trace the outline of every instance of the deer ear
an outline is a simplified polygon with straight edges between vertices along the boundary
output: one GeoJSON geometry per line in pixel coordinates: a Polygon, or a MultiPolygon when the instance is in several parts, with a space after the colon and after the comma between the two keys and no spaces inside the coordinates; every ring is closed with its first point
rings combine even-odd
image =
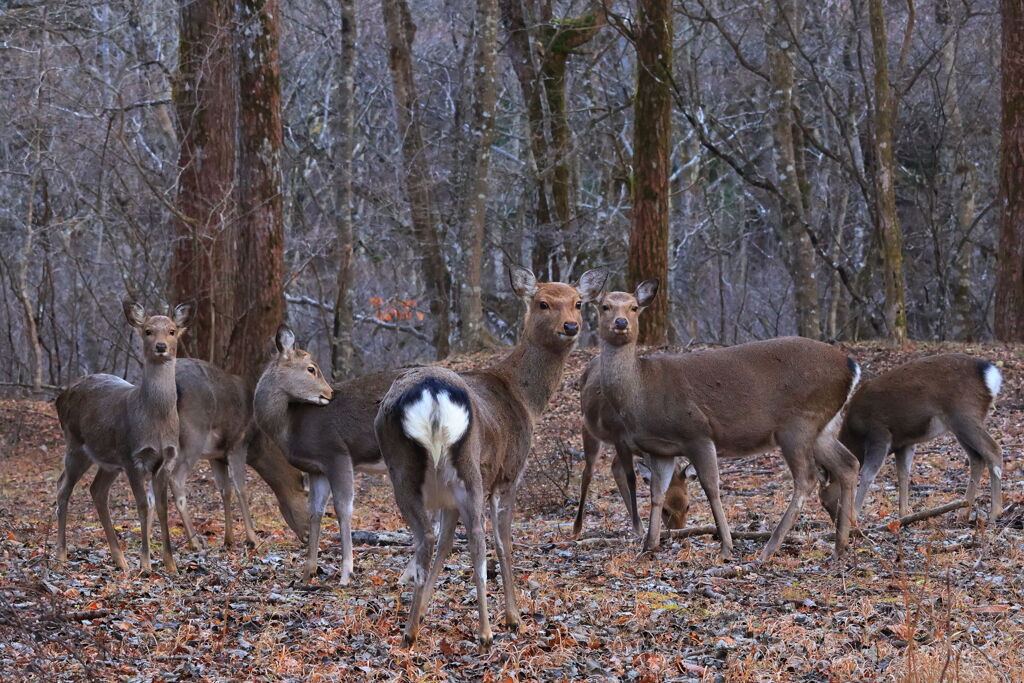
{"type": "Polygon", "coordinates": [[[655,298],[657,294],[660,284],[659,280],[656,278],[641,282],[637,287],[635,292],[635,296],[640,307],[645,308],[650,305],[655,298]]]}
{"type": "Polygon", "coordinates": [[[276,346],[279,354],[286,356],[294,350],[295,336],[292,330],[286,324],[282,324],[278,328],[275,339],[276,346]]]}
{"type": "Polygon", "coordinates": [[[522,266],[511,266],[509,269],[509,276],[512,289],[515,294],[521,298],[532,298],[538,290],[536,278],[532,271],[522,266]]]}
{"type": "Polygon", "coordinates": [[[195,307],[192,303],[181,303],[175,307],[172,317],[176,325],[180,328],[188,328],[193,319],[195,307]]]}
{"type": "Polygon", "coordinates": [[[607,279],[607,272],[602,269],[594,269],[586,271],[575,285],[581,296],[584,302],[594,301],[600,297],[604,289],[607,279]]]}
{"type": "Polygon", "coordinates": [[[146,318],[144,309],[142,305],[126,298],[122,303],[123,310],[128,323],[132,326],[137,328],[142,326],[146,318]]]}

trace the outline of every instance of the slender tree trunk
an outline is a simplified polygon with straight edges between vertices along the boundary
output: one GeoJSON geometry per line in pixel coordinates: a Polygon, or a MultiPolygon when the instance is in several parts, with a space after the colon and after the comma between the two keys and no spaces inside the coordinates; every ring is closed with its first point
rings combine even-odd
{"type": "Polygon", "coordinates": [[[495,63],[497,36],[497,0],[477,0],[475,25],[477,34],[473,73],[474,88],[473,115],[468,152],[464,165],[471,169],[465,180],[463,191],[463,243],[466,249],[466,265],[461,292],[461,315],[462,325],[460,343],[463,350],[474,350],[484,347],[489,340],[484,322],[482,302],[482,274],[483,254],[486,230],[486,201],[489,189],[488,176],[494,132],[494,117],[497,94],[495,63]]]}
{"type": "Polygon", "coordinates": [[[433,341],[437,358],[442,359],[448,355],[450,330],[449,309],[449,281],[440,242],[436,213],[430,179],[430,171],[422,130],[412,64],[412,48],[416,31],[406,0],[388,0],[381,3],[389,44],[389,64],[392,77],[397,123],[402,139],[404,182],[410,205],[413,230],[422,254],[422,269],[433,322],[435,326],[433,341]]]}
{"type": "Polygon", "coordinates": [[[881,249],[883,276],[885,292],[884,314],[889,340],[901,344],[907,340],[907,327],[902,237],[897,212],[895,192],[895,162],[893,149],[896,105],[889,75],[886,25],[882,0],[869,0],[869,19],[872,38],[874,69],[874,140],[876,211],[876,219],[881,249]]]}
{"type": "Polygon", "coordinates": [[[339,83],[337,112],[332,120],[333,132],[333,155],[336,172],[335,209],[337,213],[336,256],[338,263],[337,282],[331,344],[332,377],[335,382],[353,375],[353,331],[352,258],[355,241],[353,179],[353,161],[355,126],[355,77],[357,30],[355,8],[355,0],[339,0],[341,19],[340,34],[341,42],[337,73],[339,83]]]}
{"type": "Polygon", "coordinates": [[[1002,86],[1001,90],[1002,134],[1000,161],[1000,232],[994,316],[996,338],[1002,341],[1024,341],[1024,3],[1020,0],[1002,0],[1002,86]]]}
{"type": "Polygon", "coordinates": [[[772,82],[772,107],[774,118],[773,126],[776,170],[778,184],[783,196],[780,208],[781,220],[780,239],[784,245],[783,252],[794,286],[798,335],[818,339],[821,335],[821,324],[819,312],[819,289],[816,274],[814,249],[806,230],[807,217],[798,156],[803,153],[795,138],[796,128],[794,112],[795,74],[793,59],[796,37],[792,34],[798,29],[799,11],[796,0],[779,0],[774,8],[768,52],[768,60],[772,82]]]}
{"type": "Polygon", "coordinates": [[[236,255],[232,236],[237,205],[233,192],[235,179],[237,113],[237,73],[232,35],[234,0],[180,0],[179,67],[174,96],[180,130],[178,136],[180,144],[177,207],[187,221],[175,220],[176,239],[171,276],[176,301],[194,300],[198,310],[185,344],[192,355],[219,363],[227,357],[231,329],[234,318],[236,255]]]}
{"type": "Polygon", "coordinates": [[[280,79],[280,14],[277,0],[241,0],[237,39],[239,62],[239,157],[237,194],[240,207],[240,219],[236,226],[237,272],[245,276],[235,278],[235,311],[226,366],[229,371],[247,377],[254,385],[262,369],[262,362],[268,340],[272,338],[284,315],[283,272],[283,210],[281,157],[283,138],[280,79]]]}
{"type": "Polygon", "coordinates": [[[640,343],[656,345],[666,343],[669,329],[668,311],[671,288],[668,278],[669,190],[672,97],[671,80],[673,21],[671,0],[638,0],[636,40],[638,78],[634,106],[633,202],[627,271],[630,288],[645,279],[660,278],[662,296],[656,297],[649,311],[641,317],[640,343]]]}

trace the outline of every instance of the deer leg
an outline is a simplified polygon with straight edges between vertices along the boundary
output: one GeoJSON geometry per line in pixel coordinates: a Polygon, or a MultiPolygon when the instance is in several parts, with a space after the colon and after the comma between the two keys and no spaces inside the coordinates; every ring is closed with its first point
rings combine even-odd
{"type": "Polygon", "coordinates": [[[353,567],[352,535],[351,522],[354,498],[354,474],[351,457],[340,457],[329,473],[334,506],[339,526],[339,536],[342,547],[342,571],[339,583],[343,586],[349,583],[353,567]]]}
{"type": "Polygon", "coordinates": [[[491,513],[505,601],[505,625],[511,632],[518,632],[522,626],[522,622],[517,605],[517,597],[514,573],[513,546],[511,534],[512,519],[515,503],[515,496],[514,492],[508,492],[501,498],[495,491],[491,499],[491,513]]]}
{"type": "Polygon", "coordinates": [[[65,469],[58,482],[57,506],[58,529],[57,548],[57,562],[67,562],[67,549],[66,534],[68,506],[73,489],[92,465],[92,461],[80,447],[69,446],[65,454],[65,469]]]}
{"type": "Polygon", "coordinates": [[[188,509],[186,480],[189,473],[187,467],[183,466],[188,458],[180,458],[174,467],[169,478],[169,482],[173,497],[175,506],[180,516],[189,548],[193,551],[200,551],[201,545],[188,509]]]}
{"type": "Polygon", "coordinates": [[[220,494],[224,511],[224,546],[229,549],[234,543],[232,501],[232,487],[227,464],[223,460],[211,459],[210,464],[213,475],[220,494]]]}
{"type": "Polygon", "coordinates": [[[819,436],[814,448],[815,461],[812,474],[816,474],[819,468],[824,469],[827,479],[822,485],[819,491],[819,498],[836,528],[836,557],[841,556],[848,548],[850,531],[855,519],[855,490],[857,483],[859,464],[855,456],[829,433],[824,433],[819,436]]]}
{"type": "Polygon", "coordinates": [[[980,421],[963,419],[953,425],[953,430],[958,440],[970,456],[971,476],[967,494],[968,505],[967,514],[973,509],[974,500],[981,473],[987,467],[989,472],[991,496],[989,522],[996,520],[1002,511],[1001,477],[1002,471],[1002,455],[1000,447],[987,432],[980,421]]]}
{"type": "Polygon", "coordinates": [[[895,454],[895,460],[899,492],[899,517],[904,517],[910,513],[909,496],[909,487],[911,476],[914,453],[914,446],[910,445],[896,449],[895,454]]]}
{"type": "MultiPolygon", "coordinates": [[[[709,440],[694,445],[688,449],[686,456],[695,470],[699,481],[709,503],[721,543],[720,557],[723,562],[728,562],[732,560],[733,546],[730,528],[720,498],[720,488],[717,452],[713,442],[709,440]]],[[[670,477],[674,469],[668,473],[670,477]]]]}
{"type": "Polygon", "coordinates": [[[888,435],[883,436],[871,434],[864,441],[864,458],[860,470],[860,479],[856,490],[855,505],[857,515],[861,512],[866,495],[883,464],[890,448],[891,442],[888,435]]]}
{"type": "Polygon", "coordinates": [[[487,575],[486,554],[486,537],[484,533],[483,513],[484,507],[483,494],[480,488],[479,480],[475,482],[466,482],[468,491],[461,496],[456,494],[461,516],[467,531],[471,558],[474,569],[474,581],[477,593],[479,626],[478,641],[482,651],[488,651],[492,642],[492,634],[489,622],[486,588],[487,575]]]}
{"type": "Polygon", "coordinates": [[[578,509],[573,528],[573,537],[577,538],[581,534],[585,510],[587,496],[593,473],[594,464],[600,452],[601,443],[585,426],[582,432],[585,462],[581,478],[581,488],[578,509]]]}
{"type": "Polygon", "coordinates": [[[147,489],[144,472],[138,467],[128,466],[125,471],[134,496],[140,521],[140,529],[142,546],[141,555],[141,570],[148,572],[152,571],[150,552],[150,506],[152,492],[147,489]]]}
{"type": "Polygon", "coordinates": [[[647,461],[651,474],[650,484],[651,500],[650,517],[646,539],[643,547],[645,551],[652,552],[660,548],[660,537],[662,514],[665,493],[668,488],[674,469],[675,457],[669,456],[648,454],[647,461]]]}
{"type": "MultiPolygon", "coordinates": [[[[765,562],[775,553],[794,523],[807,499],[813,492],[817,481],[814,458],[813,443],[808,445],[800,433],[793,435],[780,435],[779,440],[782,452],[792,474],[794,491],[789,506],[780,520],[760,556],[760,561],[765,562]]],[[[840,508],[840,520],[844,511],[840,508]]]]}
{"type": "Polygon", "coordinates": [[[256,547],[257,541],[247,495],[246,467],[248,452],[244,442],[234,445],[228,452],[227,456],[230,481],[237,495],[247,543],[250,547],[256,547]]]}
{"type": "Polygon", "coordinates": [[[631,523],[634,535],[638,538],[644,535],[644,530],[639,513],[636,492],[636,476],[632,453],[624,444],[616,444],[616,457],[612,464],[612,473],[621,497],[626,505],[631,518],[631,523]]]}
{"type": "Polygon", "coordinates": [[[330,485],[327,477],[321,474],[310,474],[309,479],[308,510],[309,537],[307,547],[307,558],[301,579],[302,583],[310,583],[317,569],[318,556],[322,517],[324,513],[330,493],[330,485]]]}
{"type": "MultiPolygon", "coordinates": [[[[403,637],[404,646],[411,646],[416,642],[424,606],[424,595],[428,576],[431,565],[431,550],[435,539],[432,520],[425,507],[423,500],[417,493],[413,495],[396,495],[396,501],[404,518],[412,531],[414,540],[414,555],[415,568],[412,574],[413,589],[408,618],[403,637]]],[[[418,485],[414,487],[403,479],[401,471],[395,468],[390,468],[393,485],[396,492],[418,490],[418,485]]]]}
{"type": "Polygon", "coordinates": [[[426,581],[422,599],[423,611],[429,606],[434,591],[441,571],[445,562],[452,552],[456,527],[459,517],[458,511],[454,509],[441,509],[439,513],[440,519],[439,530],[434,551],[434,555],[426,581]]]}
{"type": "Polygon", "coordinates": [[[127,571],[128,567],[123,553],[120,548],[118,535],[111,520],[108,504],[109,490],[119,474],[119,470],[108,470],[100,468],[90,486],[90,492],[108,543],[113,561],[121,570],[127,571]]]}
{"type": "Polygon", "coordinates": [[[162,539],[161,554],[165,569],[169,574],[174,575],[178,573],[175,561],[173,557],[173,549],[168,516],[167,499],[168,477],[166,472],[162,467],[152,479],[151,483],[157,514],[161,527],[162,539]]]}

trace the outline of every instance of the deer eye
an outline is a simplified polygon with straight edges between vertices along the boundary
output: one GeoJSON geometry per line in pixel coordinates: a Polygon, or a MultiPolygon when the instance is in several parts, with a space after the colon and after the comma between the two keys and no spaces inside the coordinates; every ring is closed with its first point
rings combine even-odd
{"type": "Polygon", "coordinates": [[[575,304],[575,308],[578,310],[582,308],[582,303],[581,301],[577,301],[575,304]]]}
{"type": "Polygon", "coordinates": [[[539,308],[542,310],[548,310],[550,307],[548,303],[546,302],[541,301],[540,303],[539,301],[539,308]]]}
{"type": "Polygon", "coordinates": [[[313,366],[308,366],[307,370],[310,374],[315,376],[316,374],[316,368],[313,366]]]}
{"type": "Polygon", "coordinates": [[[602,305],[601,308],[602,311],[606,311],[610,310],[610,306],[608,305],[602,305]]]}
{"type": "Polygon", "coordinates": [[[147,336],[151,336],[152,334],[152,330],[148,329],[145,330],[145,335],[147,336]]]}
{"type": "Polygon", "coordinates": [[[634,306],[631,308],[632,312],[637,312],[638,310],[638,306],[634,306]]]}
{"type": "Polygon", "coordinates": [[[175,336],[176,334],[176,330],[170,330],[169,334],[172,336],[175,336]]]}

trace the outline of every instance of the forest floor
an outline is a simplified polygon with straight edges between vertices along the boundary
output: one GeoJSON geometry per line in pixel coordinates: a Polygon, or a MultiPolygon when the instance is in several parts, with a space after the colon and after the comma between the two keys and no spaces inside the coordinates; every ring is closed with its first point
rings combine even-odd
{"type": "MultiPolygon", "coordinates": [[[[427,613],[419,644],[409,650],[400,645],[409,594],[396,583],[410,555],[404,546],[357,546],[353,584],[339,588],[340,553],[332,538],[324,544],[316,591],[297,586],[303,549],[280,519],[268,488],[250,475],[253,508],[262,543],[253,550],[221,548],[223,518],[208,467],[197,467],[190,500],[207,549],[191,553],[174,533],[181,576],[134,571],[126,575],[114,570],[86,487],[77,488],[71,504],[68,565],[54,563],[54,498],[64,448],[51,403],[0,400],[0,680],[61,679],[177,680],[186,678],[269,680],[795,680],[1018,681],[1024,679],[1024,428],[1024,348],[972,345],[965,350],[1001,363],[1005,385],[988,427],[1004,449],[1004,517],[983,531],[948,514],[894,532],[895,526],[854,539],[850,562],[833,563],[827,514],[810,504],[778,555],[765,565],[750,564],[764,541],[736,541],[739,570],[722,571],[716,539],[706,536],[670,541],[653,557],[638,556],[639,544],[627,534],[627,518],[603,456],[592,490],[583,542],[569,538],[578,492],[580,436],[576,380],[592,351],[575,352],[563,385],[539,427],[517,517],[515,552],[524,630],[514,635],[502,629],[500,582],[491,571],[490,605],[496,640],[490,654],[481,656],[475,643],[476,616],[468,558],[460,540],[427,613]]],[[[733,530],[770,530],[784,510],[791,488],[782,458],[769,454],[722,463],[722,495],[733,530]]],[[[919,447],[911,495],[914,511],[933,507],[961,498],[967,479],[966,457],[950,437],[919,447]]],[[[360,476],[353,527],[365,531],[404,530],[387,480],[360,476]]],[[[880,474],[860,522],[863,528],[880,527],[896,518],[894,476],[890,460],[880,474]]],[[[965,346],[923,345],[898,353],[875,344],[849,347],[869,375],[912,357],[965,346]]],[[[138,523],[124,478],[112,491],[112,509],[132,567],[138,567],[138,523]]],[[[712,522],[696,484],[691,484],[691,526],[712,522]]],[[[449,365],[461,369],[487,364],[493,355],[455,358],[449,365]]],[[[647,510],[646,485],[640,483],[641,509],[647,510]]]]}

